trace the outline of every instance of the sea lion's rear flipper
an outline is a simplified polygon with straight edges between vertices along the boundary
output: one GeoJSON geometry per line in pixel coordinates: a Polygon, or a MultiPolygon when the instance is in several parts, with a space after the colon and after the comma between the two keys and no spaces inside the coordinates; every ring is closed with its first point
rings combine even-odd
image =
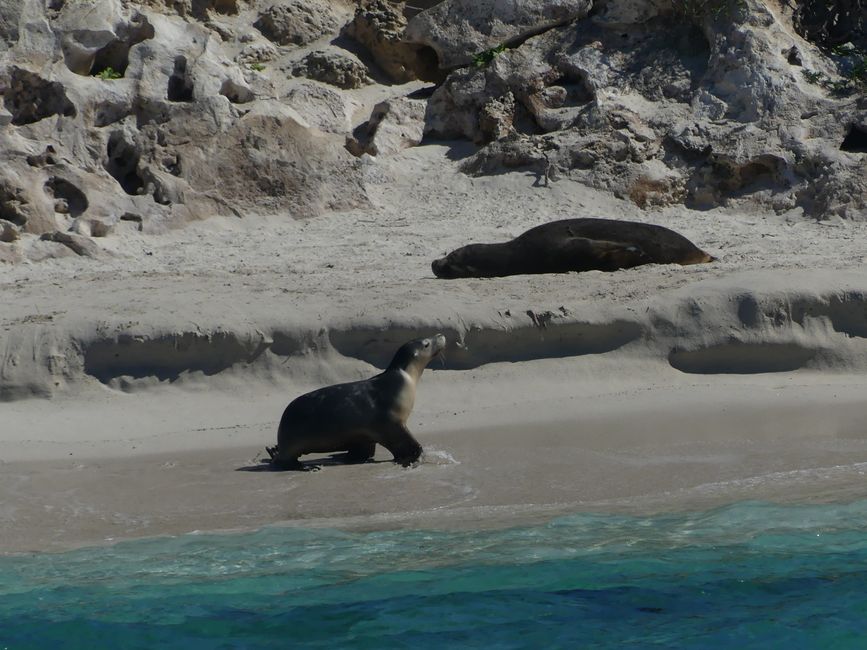
{"type": "Polygon", "coordinates": [[[374,456],[376,443],[373,441],[356,443],[348,448],[346,456],[346,461],[349,463],[362,463],[368,461],[374,456]]]}
{"type": "Polygon", "coordinates": [[[628,268],[649,263],[653,261],[639,245],[633,242],[617,242],[606,240],[581,237],[570,237],[562,242],[553,253],[557,256],[563,256],[563,261],[570,260],[574,270],[594,270],[611,271],[624,268],[628,268]],[[582,263],[575,263],[578,259],[582,263]]]}

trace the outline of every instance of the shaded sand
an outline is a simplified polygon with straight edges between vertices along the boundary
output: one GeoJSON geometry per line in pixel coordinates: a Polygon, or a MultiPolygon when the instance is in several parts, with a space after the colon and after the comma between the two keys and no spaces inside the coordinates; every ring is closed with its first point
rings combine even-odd
{"type": "MultiPolygon", "coordinates": [[[[272,472],[262,463],[263,445],[273,441],[272,424],[248,420],[259,414],[243,407],[243,400],[224,396],[222,407],[207,393],[143,398],[124,410],[130,419],[139,421],[115,447],[97,442],[109,433],[103,408],[90,411],[91,440],[46,441],[50,432],[34,430],[34,439],[18,441],[19,456],[48,455],[54,460],[9,461],[0,466],[2,551],[56,550],[141,536],[252,528],[276,524],[364,529],[400,527],[513,526],[580,511],[650,512],[707,507],[745,499],[792,501],[856,498],[867,494],[866,380],[862,377],[800,373],[691,383],[679,381],[652,386],[632,381],[611,392],[586,384],[542,384],[549,397],[515,392],[517,378],[512,368],[494,369],[476,378],[510,399],[472,402],[472,386],[452,371],[427,371],[413,427],[426,449],[423,461],[413,468],[396,467],[381,448],[374,463],[346,466],[328,457],[306,457],[319,471],[272,472]],[[221,426],[203,426],[197,411],[231,412],[221,426]],[[167,410],[161,417],[145,418],[159,402],[167,410]]],[[[525,371],[558,373],[557,362],[529,362],[525,371]]],[[[45,415],[50,420],[63,406],[51,401],[45,415]]],[[[78,428],[88,419],[79,413],[78,428]]]]}

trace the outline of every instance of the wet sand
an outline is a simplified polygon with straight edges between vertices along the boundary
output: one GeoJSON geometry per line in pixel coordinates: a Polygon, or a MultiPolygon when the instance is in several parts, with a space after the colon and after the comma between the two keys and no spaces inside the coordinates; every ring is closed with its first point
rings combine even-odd
{"type": "MultiPolygon", "coordinates": [[[[272,472],[263,461],[263,446],[274,437],[269,423],[246,421],[259,411],[234,408],[232,397],[205,392],[160,398],[166,412],[176,414],[172,434],[125,437],[123,454],[109,445],[90,446],[79,441],[46,441],[18,441],[19,457],[0,464],[0,548],[2,552],[55,551],[137,537],[220,530],[244,530],[269,525],[325,526],[350,529],[512,526],[581,511],[652,512],[710,507],[741,500],[812,501],[866,497],[867,449],[867,379],[844,375],[800,373],[718,378],[695,384],[681,381],[650,387],[639,382],[594,394],[592,385],[552,385],[545,400],[532,393],[517,394],[510,378],[519,368],[498,374],[492,369],[475,381],[489,382],[490,394],[510,395],[509,403],[472,403],[472,387],[447,371],[426,372],[424,398],[411,424],[426,450],[422,462],[412,468],[397,467],[380,447],[374,463],[343,465],[338,458],[307,456],[308,472],[272,472]],[[230,427],[202,427],[195,416],[219,402],[236,416],[230,427]],[[48,460],[26,460],[28,456],[50,456],[48,460]]],[[[157,397],[147,394],[122,405],[129,418],[152,411],[157,397]]],[[[30,400],[17,405],[49,417],[64,405],[30,400]]],[[[94,437],[108,436],[109,423],[90,409],[94,437]]],[[[553,365],[537,362],[534,371],[553,365]]]]}

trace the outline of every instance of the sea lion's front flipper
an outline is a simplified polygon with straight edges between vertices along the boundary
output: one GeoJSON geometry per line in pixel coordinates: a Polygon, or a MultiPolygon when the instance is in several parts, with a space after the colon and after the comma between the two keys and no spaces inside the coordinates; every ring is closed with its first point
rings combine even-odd
{"type": "Polygon", "coordinates": [[[381,425],[378,429],[381,436],[381,444],[393,454],[394,458],[394,462],[407,466],[417,461],[422,452],[422,447],[403,424],[386,422],[381,425]]]}

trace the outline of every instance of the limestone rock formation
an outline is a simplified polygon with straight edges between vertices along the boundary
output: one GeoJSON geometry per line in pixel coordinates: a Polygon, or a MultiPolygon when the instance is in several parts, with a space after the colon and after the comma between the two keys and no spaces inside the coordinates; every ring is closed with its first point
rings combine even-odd
{"type": "Polygon", "coordinates": [[[379,67],[394,81],[400,83],[417,79],[432,80],[440,79],[436,61],[430,49],[406,42],[404,32],[407,25],[403,10],[403,2],[395,3],[384,0],[362,0],[359,4],[353,19],[343,30],[344,34],[358,42],[368,50],[379,67]]]}
{"type": "MultiPolygon", "coordinates": [[[[254,7],[232,0],[150,1],[102,0],[98,3],[25,1],[0,3],[0,90],[0,148],[4,161],[0,174],[0,221],[6,242],[17,232],[49,236],[35,248],[31,259],[57,255],[71,244],[65,237],[106,236],[122,221],[148,233],[214,215],[243,215],[247,213],[282,213],[296,217],[312,217],[323,210],[367,204],[360,163],[344,150],[345,134],[351,130],[349,103],[342,102],[343,120],[327,129],[292,109],[287,91],[293,83],[279,70],[289,65],[295,43],[336,33],[352,14],[344,2],[273,2],[254,7]],[[259,14],[271,16],[284,30],[274,40],[294,43],[286,48],[269,42],[251,25],[259,14]]],[[[335,81],[355,83],[363,66],[347,52],[345,69],[335,66],[335,81]]],[[[90,246],[75,244],[80,253],[90,246]]]]}
{"type": "Polygon", "coordinates": [[[511,168],[529,168],[546,182],[566,179],[605,190],[645,208],[675,204],[701,209],[731,206],[786,212],[794,210],[814,218],[867,218],[867,114],[863,20],[854,15],[846,26],[801,1],[777,6],[754,0],[597,0],[589,14],[590,0],[420,0],[412,5],[382,0],[33,0],[0,0],[0,240],[5,261],[75,254],[51,233],[100,238],[127,227],[153,233],[212,215],[275,213],[307,218],[325,210],[367,205],[364,162],[350,154],[388,155],[429,138],[465,138],[480,147],[461,167],[470,174],[498,173],[511,168]],[[418,79],[437,82],[423,94],[406,95],[421,85],[398,86],[418,79]],[[360,107],[378,103],[364,125],[360,107]]]}
{"type": "MultiPolygon", "coordinates": [[[[510,167],[527,167],[547,176],[564,176],[610,192],[644,207],[680,203],[700,210],[722,205],[748,205],[781,212],[797,209],[813,217],[867,218],[867,161],[864,157],[867,111],[863,96],[845,76],[857,57],[834,55],[801,38],[793,26],[791,14],[755,0],[707,6],[705,11],[685,16],[669,4],[607,0],[595,15],[549,30],[489,56],[488,60],[453,71],[429,100],[425,131],[432,137],[471,139],[484,147],[463,165],[468,174],[497,172],[510,167]]],[[[430,24],[440,11],[442,24],[430,26],[430,34],[449,29],[448,2],[413,19],[430,24]]]]}
{"type": "Polygon", "coordinates": [[[415,16],[406,27],[404,40],[429,47],[436,52],[440,67],[448,69],[472,63],[476,56],[498,46],[516,44],[531,36],[586,16],[592,7],[592,0],[447,0],[415,16]]]}

